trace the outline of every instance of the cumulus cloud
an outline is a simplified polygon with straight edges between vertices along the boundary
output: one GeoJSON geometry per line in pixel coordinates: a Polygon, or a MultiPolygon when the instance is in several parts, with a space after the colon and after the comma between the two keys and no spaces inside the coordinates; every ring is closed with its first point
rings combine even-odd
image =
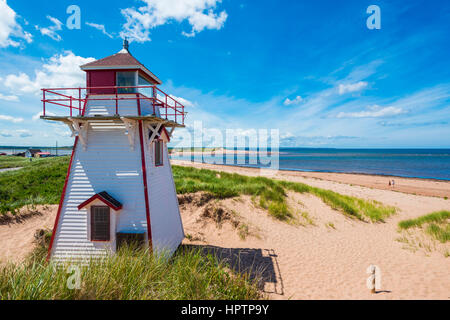
{"type": "Polygon", "coordinates": [[[408,112],[399,107],[385,107],[383,108],[377,105],[367,107],[365,110],[358,112],[340,112],[337,116],[337,118],[370,118],[389,117],[399,115],[408,112]]]}
{"type": "Polygon", "coordinates": [[[39,93],[41,88],[48,87],[76,87],[85,85],[85,75],[79,68],[80,65],[94,61],[94,58],[86,58],[77,56],[70,51],[65,51],[64,53],[55,55],[48,60],[39,70],[35,70],[34,78],[24,73],[14,74],[7,75],[4,80],[4,85],[15,92],[28,93],[39,93]]]}
{"type": "Polygon", "coordinates": [[[17,123],[21,122],[25,119],[18,117],[14,117],[7,115],[1,115],[0,113],[0,120],[7,121],[15,123],[17,123]]]}
{"type": "Polygon", "coordinates": [[[24,40],[28,43],[32,42],[32,36],[30,33],[23,31],[22,27],[17,21],[17,15],[15,11],[7,4],[6,0],[0,0],[0,47],[4,48],[9,46],[16,47],[21,45],[20,39],[24,40]]]}
{"type": "MultiPolygon", "coordinates": [[[[173,96],[175,95],[170,95],[171,97],[180,103],[184,105],[184,107],[194,107],[195,105],[194,103],[188,100],[181,97],[173,96]]],[[[168,102],[170,105],[170,100],[168,102]]]]}
{"type": "Polygon", "coordinates": [[[90,26],[100,31],[105,35],[112,39],[113,37],[112,35],[107,32],[105,26],[101,24],[92,23],[90,22],[86,22],[86,25],[90,26]]]}
{"type": "Polygon", "coordinates": [[[362,90],[368,86],[368,83],[363,81],[359,81],[359,82],[351,84],[340,84],[339,87],[339,94],[342,95],[346,93],[348,93],[357,92],[362,90]]]}
{"type": "Polygon", "coordinates": [[[0,94],[0,100],[9,101],[19,101],[19,98],[17,96],[13,95],[5,95],[1,93],[0,94]]]}
{"type": "Polygon", "coordinates": [[[163,25],[172,21],[181,22],[185,20],[191,25],[192,29],[188,32],[183,31],[182,34],[186,36],[191,37],[206,29],[214,29],[218,30],[222,28],[228,16],[226,11],[216,12],[217,5],[222,0],[140,0],[146,4],[138,9],[132,8],[121,9],[122,15],[126,18],[126,22],[120,35],[128,38],[132,41],[143,42],[150,41],[150,29],[163,25]]]}
{"type": "Polygon", "coordinates": [[[303,100],[301,96],[297,96],[295,99],[291,100],[288,98],[287,97],[283,104],[286,106],[292,105],[296,105],[300,104],[303,100]]]}
{"type": "Polygon", "coordinates": [[[48,36],[54,40],[57,41],[61,41],[62,39],[60,35],[57,32],[62,30],[62,27],[63,23],[56,18],[47,15],[47,19],[48,19],[54,24],[51,26],[42,28],[36,25],[36,29],[40,31],[42,35],[44,35],[48,36]]]}

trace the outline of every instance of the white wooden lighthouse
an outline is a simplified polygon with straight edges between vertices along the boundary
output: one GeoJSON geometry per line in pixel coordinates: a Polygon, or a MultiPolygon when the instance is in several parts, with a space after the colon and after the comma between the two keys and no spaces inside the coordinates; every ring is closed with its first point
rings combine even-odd
{"type": "Polygon", "coordinates": [[[61,197],[48,254],[52,260],[82,260],[114,253],[122,244],[131,240],[140,242],[154,251],[164,251],[172,254],[184,238],[184,234],[167,147],[173,130],[177,127],[184,127],[184,106],[156,87],[162,82],[130,53],[125,39],[123,49],[114,55],[83,65],[81,69],[86,72],[87,84],[85,88],[65,88],[43,89],[43,119],[66,123],[72,131],[75,141],[67,175],[61,197]]]}

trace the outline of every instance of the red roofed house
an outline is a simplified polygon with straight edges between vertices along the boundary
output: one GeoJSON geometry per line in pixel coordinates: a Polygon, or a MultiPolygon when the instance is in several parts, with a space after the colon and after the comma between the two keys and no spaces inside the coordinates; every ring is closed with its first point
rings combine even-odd
{"type": "Polygon", "coordinates": [[[174,252],[184,237],[183,229],[171,167],[168,157],[167,144],[175,127],[184,127],[184,106],[156,87],[162,82],[132,55],[125,39],[123,49],[116,54],[81,66],[87,76],[87,88],[71,88],[43,89],[43,119],[63,122],[68,125],[75,139],[73,151],[56,219],[48,255],[54,260],[83,259],[102,256],[115,252],[121,244],[131,240],[138,240],[153,251],[165,251],[170,254],[174,252]],[[62,116],[47,111],[50,107],[61,108],[70,114],[62,116]]]}

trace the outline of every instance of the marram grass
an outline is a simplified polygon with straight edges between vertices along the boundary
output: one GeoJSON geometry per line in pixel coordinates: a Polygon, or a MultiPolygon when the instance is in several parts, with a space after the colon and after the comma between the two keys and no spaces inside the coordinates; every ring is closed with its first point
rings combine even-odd
{"type": "Polygon", "coordinates": [[[333,208],[342,212],[348,216],[362,220],[369,220],[375,222],[383,221],[383,220],[396,212],[395,208],[384,205],[376,201],[363,200],[358,198],[340,194],[332,191],[314,187],[301,183],[276,180],[263,177],[252,177],[229,173],[189,167],[173,166],[174,177],[178,193],[191,193],[201,191],[209,192],[217,198],[226,198],[238,196],[242,194],[259,197],[259,205],[268,210],[269,214],[280,220],[289,220],[293,216],[286,203],[287,195],[287,191],[292,191],[300,193],[309,193],[318,197],[333,208]]]}
{"type": "Polygon", "coordinates": [[[450,211],[437,211],[414,219],[410,219],[399,222],[399,229],[405,230],[413,228],[417,228],[424,229],[426,233],[436,240],[442,243],[450,242],[450,211]]]}
{"type": "Polygon", "coordinates": [[[171,259],[166,259],[161,255],[157,257],[142,249],[136,250],[129,248],[121,249],[118,254],[99,260],[93,260],[84,266],[79,266],[81,282],[79,288],[74,288],[73,269],[68,269],[70,264],[56,266],[50,263],[45,263],[45,249],[38,248],[36,253],[32,255],[22,264],[10,264],[0,267],[0,299],[5,300],[23,299],[27,300],[68,299],[136,300],[221,299],[227,300],[244,299],[259,299],[263,297],[257,286],[256,280],[250,280],[247,275],[233,273],[228,267],[212,254],[206,254],[197,249],[180,248],[171,259]]]}
{"type": "MultiPolygon", "coordinates": [[[[258,197],[260,206],[268,210],[269,214],[278,219],[283,220],[293,219],[293,215],[286,202],[288,191],[313,194],[335,209],[347,215],[361,220],[380,221],[395,213],[395,208],[382,205],[378,202],[365,200],[340,194],[332,191],[314,187],[301,183],[282,181],[261,177],[253,177],[190,167],[172,166],[177,193],[181,194],[202,191],[207,192],[219,199],[235,197],[243,194],[258,197]]],[[[36,159],[31,162],[23,161],[21,157],[16,160],[8,158],[0,158],[0,166],[3,160],[4,165],[18,163],[24,166],[22,170],[0,173],[0,214],[10,212],[14,213],[24,205],[51,204],[57,204],[63,187],[69,161],[69,156],[53,158],[36,159]]]]}

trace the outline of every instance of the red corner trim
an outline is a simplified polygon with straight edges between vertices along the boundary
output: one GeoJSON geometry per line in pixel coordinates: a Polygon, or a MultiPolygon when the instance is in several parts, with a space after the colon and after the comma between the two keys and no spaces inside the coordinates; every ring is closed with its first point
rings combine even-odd
{"type": "MultiPolygon", "coordinates": [[[[152,239],[151,224],[150,213],[148,193],[147,179],[146,170],[145,153],[144,148],[143,129],[142,120],[139,120],[139,136],[141,149],[141,153],[142,171],[143,175],[144,193],[146,209],[147,230],[148,236],[149,246],[150,252],[152,249],[152,239]]],[[[141,115],[140,100],[141,99],[137,99],[138,114],[141,115]]]]}
{"type": "Polygon", "coordinates": [[[122,205],[118,207],[113,204],[97,194],[95,194],[95,195],[85,201],[78,206],[78,210],[79,210],[86,206],[93,201],[97,199],[101,201],[109,207],[114,210],[117,211],[121,209],[122,209],[122,205]]]}

